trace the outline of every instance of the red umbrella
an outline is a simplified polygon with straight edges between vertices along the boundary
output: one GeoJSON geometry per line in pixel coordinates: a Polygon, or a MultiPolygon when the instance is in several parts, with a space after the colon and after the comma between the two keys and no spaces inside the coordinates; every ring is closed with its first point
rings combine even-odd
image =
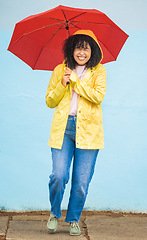
{"type": "Polygon", "coordinates": [[[94,32],[98,40],[100,45],[103,52],[103,58],[102,62],[103,64],[108,62],[115,61],[120,51],[128,37],[128,35],[123,31],[109,18],[103,13],[97,10],[93,9],[83,9],[67,7],[60,5],[60,6],[42,13],[30,16],[22,20],[16,24],[8,50],[14,54],[26,63],[33,69],[48,70],[53,70],[55,66],[63,61],[62,46],[63,42],[67,37],[71,35],[79,29],[88,29],[94,32]]]}

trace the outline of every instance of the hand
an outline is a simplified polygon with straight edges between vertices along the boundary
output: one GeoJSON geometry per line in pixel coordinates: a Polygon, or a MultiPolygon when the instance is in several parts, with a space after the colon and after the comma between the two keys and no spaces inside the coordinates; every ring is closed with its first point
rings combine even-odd
{"type": "Polygon", "coordinates": [[[66,68],[65,72],[63,76],[63,78],[61,82],[64,87],[68,86],[67,85],[68,82],[70,85],[71,82],[70,77],[72,70],[70,68],[66,68]]]}

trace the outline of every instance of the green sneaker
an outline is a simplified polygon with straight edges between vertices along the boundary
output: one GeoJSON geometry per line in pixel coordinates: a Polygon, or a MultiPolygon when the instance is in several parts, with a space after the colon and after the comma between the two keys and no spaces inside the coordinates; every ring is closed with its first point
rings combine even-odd
{"type": "Polygon", "coordinates": [[[70,225],[70,235],[75,236],[73,235],[77,236],[81,234],[81,231],[78,223],[76,222],[72,223],[70,225]]]}
{"type": "Polygon", "coordinates": [[[47,230],[50,232],[55,232],[57,230],[58,224],[58,219],[52,214],[51,213],[47,223],[47,230]]]}

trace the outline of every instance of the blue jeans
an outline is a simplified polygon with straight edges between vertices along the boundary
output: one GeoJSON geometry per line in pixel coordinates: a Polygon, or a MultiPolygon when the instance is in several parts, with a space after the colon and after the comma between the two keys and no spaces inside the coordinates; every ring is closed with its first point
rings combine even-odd
{"type": "Polygon", "coordinates": [[[52,174],[50,175],[49,188],[49,192],[51,207],[51,213],[57,218],[61,218],[61,204],[63,197],[65,187],[69,180],[69,172],[71,164],[73,157],[73,164],[72,179],[70,197],[66,217],[65,222],[78,222],[82,212],[88,191],[89,184],[92,178],[94,171],[95,164],[99,149],[80,149],[76,148],[75,142],[76,128],[76,116],[69,116],[68,119],[63,142],[62,148],[60,149],[51,148],[52,154],[52,174]]]}

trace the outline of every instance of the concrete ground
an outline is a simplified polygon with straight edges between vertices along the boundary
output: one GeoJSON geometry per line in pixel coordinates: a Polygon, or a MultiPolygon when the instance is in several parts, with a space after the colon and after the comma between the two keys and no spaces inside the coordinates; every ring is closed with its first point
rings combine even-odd
{"type": "Polygon", "coordinates": [[[136,240],[147,239],[147,214],[137,214],[125,213],[106,211],[103,212],[99,211],[83,211],[80,221],[80,225],[82,232],[81,236],[76,237],[69,235],[69,224],[64,221],[66,211],[62,211],[62,217],[59,221],[58,229],[56,233],[47,233],[46,225],[50,212],[46,211],[20,212],[14,212],[0,211],[0,240],[49,240],[69,240],[73,238],[78,240],[136,240]]]}

